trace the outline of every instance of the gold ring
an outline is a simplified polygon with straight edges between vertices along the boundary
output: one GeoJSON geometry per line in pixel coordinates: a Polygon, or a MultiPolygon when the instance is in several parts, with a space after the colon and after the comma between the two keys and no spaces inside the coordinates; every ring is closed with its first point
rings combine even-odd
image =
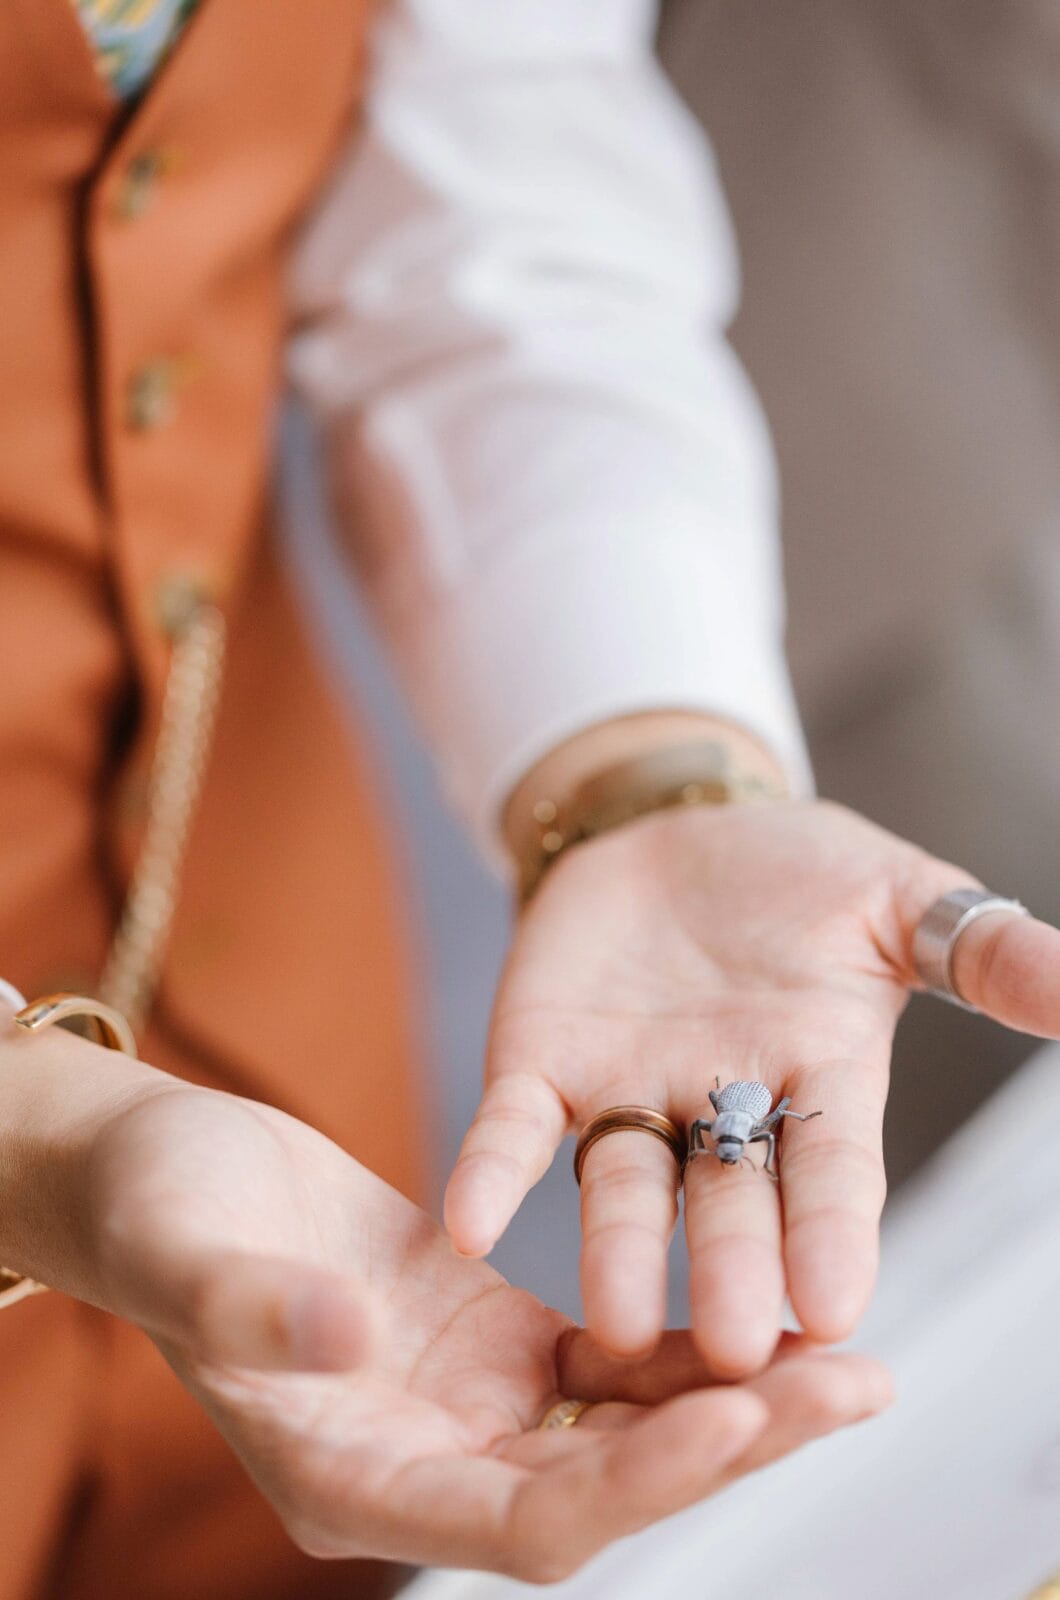
{"type": "Polygon", "coordinates": [[[683,1167],[686,1149],[685,1138],[671,1119],[651,1108],[636,1106],[617,1106],[601,1112],[586,1124],[578,1139],[574,1155],[574,1174],[580,1186],[585,1157],[592,1145],[605,1136],[622,1131],[640,1131],[651,1134],[666,1144],[674,1157],[679,1170],[683,1167]]]}
{"type": "Polygon", "coordinates": [[[95,1042],[107,1048],[119,1051],[135,1058],[137,1054],[135,1038],[128,1022],[118,1011],[92,998],[64,993],[56,993],[35,1000],[16,1013],[12,1020],[19,1027],[30,1033],[38,1033],[50,1025],[76,1017],[87,1017],[90,1022],[95,1042]]]}
{"type": "Polygon", "coordinates": [[[558,1429],[567,1429],[575,1426],[584,1413],[592,1407],[593,1403],[588,1401],[575,1399],[564,1399],[551,1406],[537,1426],[537,1431],[546,1431],[558,1429]]]}
{"type": "MultiPolygon", "coordinates": [[[[55,1023],[82,1016],[90,1020],[95,1042],[133,1057],[137,1055],[135,1037],[126,1019],[117,1011],[92,998],[60,993],[42,997],[27,1004],[12,1017],[13,1022],[24,1031],[35,1034],[55,1023]]],[[[47,1286],[6,1268],[0,1267],[0,1308],[6,1308],[29,1296],[46,1291],[47,1286]]]]}

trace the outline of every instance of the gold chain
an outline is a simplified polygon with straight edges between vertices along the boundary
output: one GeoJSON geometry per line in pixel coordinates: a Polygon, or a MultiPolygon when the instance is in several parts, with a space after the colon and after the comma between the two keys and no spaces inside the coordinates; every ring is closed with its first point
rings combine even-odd
{"type": "MultiPolygon", "coordinates": [[[[148,818],[142,848],[99,986],[99,999],[122,1015],[134,1029],[142,1023],[149,1010],[177,904],[180,875],[208,761],[221,687],[226,632],[223,616],[213,604],[196,599],[169,620],[173,637],[173,652],[164,695],[158,740],[150,780],[148,818]]],[[[46,1291],[46,1286],[9,1269],[0,1267],[0,1306],[6,1308],[26,1297],[46,1291]]],[[[135,1049],[131,1041],[114,1047],[135,1049]]]]}
{"type": "Polygon", "coordinates": [[[225,623],[221,611],[206,601],[192,606],[174,631],[173,653],[164,696],[158,741],[151,773],[147,824],[141,851],[99,987],[99,997],[139,1028],[149,1010],[178,899],[180,874],[208,760],[219,698],[225,647],[225,623]]]}

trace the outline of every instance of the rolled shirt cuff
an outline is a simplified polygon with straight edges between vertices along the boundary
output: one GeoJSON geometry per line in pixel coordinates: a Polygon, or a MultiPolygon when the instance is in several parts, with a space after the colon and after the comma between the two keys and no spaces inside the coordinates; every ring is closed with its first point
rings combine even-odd
{"type": "Polygon", "coordinates": [[[502,868],[507,864],[500,831],[500,816],[510,792],[541,757],[586,727],[644,710],[688,710],[726,718],[755,735],[782,761],[794,793],[812,793],[812,775],[783,655],[776,583],[764,583],[758,563],[748,563],[733,538],[713,539],[690,519],[646,537],[643,525],[614,528],[588,539],[584,530],[555,526],[507,548],[503,559],[406,614],[407,627],[390,613],[410,691],[433,746],[447,792],[489,861],[502,868]]]}

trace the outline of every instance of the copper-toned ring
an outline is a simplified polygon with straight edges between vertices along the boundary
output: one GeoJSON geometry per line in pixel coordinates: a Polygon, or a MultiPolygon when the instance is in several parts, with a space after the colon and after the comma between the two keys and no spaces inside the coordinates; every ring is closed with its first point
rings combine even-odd
{"type": "Polygon", "coordinates": [[[574,1153],[574,1175],[580,1186],[585,1158],[590,1148],[600,1139],[610,1134],[627,1131],[638,1131],[650,1134],[665,1143],[670,1150],[680,1171],[683,1167],[686,1150],[686,1138],[670,1118],[652,1108],[626,1105],[609,1108],[589,1120],[579,1136],[574,1153]]]}
{"type": "Polygon", "coordinates": [[[537,1425],[537,1431],[548,1431],[574,1427],[584,1413],[592,1408],[593,1402],[568,1398],[560,1401],[551,1406],[537,1425]]]}

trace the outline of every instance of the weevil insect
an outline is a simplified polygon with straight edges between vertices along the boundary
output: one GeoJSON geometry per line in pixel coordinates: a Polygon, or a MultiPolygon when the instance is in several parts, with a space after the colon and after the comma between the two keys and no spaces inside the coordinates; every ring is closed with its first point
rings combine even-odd
{"type": "Polygon", "coordinates": [[[776,1181],[776,1131],[786,1117],[805,1122],[823,1114],[820,1110],[805,1115],[790,1110],[790,1097],[783,1097],[774,1108],[772,1092],[761,1082],[735,1081],[722,1088],[716,1077],[716,1089],[709,1091],[709,1099],[717,1115],[713,1120],[695,1119],[690,1127],[688,1162],[698,1154],[715,1155],[724,1165],[733,1166],[746,1158],[746,1146],[760,1142],[768,1144],[764,1171],[776,1181]],[[711,1134],[715,1148],[708,1148],[704,1141],[704,1134],[711,1134]]]}

